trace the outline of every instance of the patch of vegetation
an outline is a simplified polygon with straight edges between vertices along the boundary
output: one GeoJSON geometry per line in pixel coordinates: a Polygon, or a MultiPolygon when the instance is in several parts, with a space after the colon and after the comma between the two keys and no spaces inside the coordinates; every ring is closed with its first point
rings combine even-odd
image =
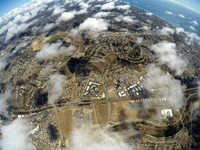
{"type": "Polygon", "coordinates": [[[54,126],[51,124],[49,124],[48,129],[47,128],[50,139],[50,141],[56,141],[59,137],[58,131],[56,126],[54,126]]]}
{"type": "Polygon", "coordinates": [[[129,54],[130,57],[133,58],[138,58],[140,55],[140,47],[137,45],[136,47],[132,49],[132,50],[129,54]]]}
{"type": "Polygon", "coordinates": [[[87,17],[83,18],[83,22],[84,21],[88,19],[88,15],[87,17]]]}
{"type": "Polygon", "coordinates": [[[53,44],[51,43],[56,43],[59,39],[62,40],[63,40],[62,36],[60,35],[56,35],[51,38],[51,39],[46,42],[46,43],[53,44]]]}

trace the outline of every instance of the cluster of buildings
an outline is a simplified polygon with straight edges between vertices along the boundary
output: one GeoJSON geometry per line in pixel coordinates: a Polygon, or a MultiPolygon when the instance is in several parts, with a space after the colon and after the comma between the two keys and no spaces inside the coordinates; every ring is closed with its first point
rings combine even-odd
{"type": "Polygon", "coordinates": [[[85,97],[90,94],[91,95],[96,94],[94,93],[98,93],[98,88],[96,87],[102,85],[99,83],[97,83],[90,81],[87,87],[86,88],[84,95],[83,93],[84,97],[85,97]]]}
{"type": "Polygon", "coordinates": [[[146,89],[141,85],[141,82],[144,81],[145,78],[142,76],[137,80],[133,82],[129,82],[128,78],[129,80],[129,78],[126,77],[129,75],[125,75],[122,77],[114,83],[116,86],[117,91],[118,91],[117,93],[119,97],[133,96],[137,96],[146,95],[147,93],[146,89]],[[128,82],[126,81],[127,79],[128,81],[128,82]]]}

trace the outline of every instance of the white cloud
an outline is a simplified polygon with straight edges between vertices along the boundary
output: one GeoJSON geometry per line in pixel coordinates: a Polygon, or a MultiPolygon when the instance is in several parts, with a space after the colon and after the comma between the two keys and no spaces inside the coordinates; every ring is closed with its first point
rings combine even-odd
{"type": "Polygon", "coordinates": [[[173,13],[168,11],[165,13],[172,15],[173,15],[173,13]]]}
{"type": "Polygon", "coordinates": [[[61,6],[56,6],[54,10],[52,15],[55,15],[63,13],[65,10],[66,9],[59,7],[61,6]]]}
{"type": "Polygon", "coordinates": [[[195,31],[197,30],[192,26],[189,26],[190,28],[191,29],[195,31]]]}
{"type": "Polygon", "coordinates": [[[65,85],[66,85],[68,81],[67,82],[67,77],[63,75],[57,74],[55,74],[51,76],[49,81],[48,82],[46,87],[44,91],[48,92],[48,104],[54,105],[56,103],[63,93],[63,89],[65,85]]]}
{"type": "Polygon", "coordinates": [[[147,91],[151,92],[151,89],[156,89],[163,88],[164,86],[164,90],[161,90],[156,93],[156,96],[159,98],[163,98],[163,97],[167,99],[166,103],[176,110],[181,108],[184,104],[183,99],[184,101],[184,92],[185,88],[181,85],[181,82],[175,79],[170,75],[163,75],[161,69],[154,64],[149,64],[146,69],[148,74],[151,75],[151,76],[146,79],[143,83],[144,87],[148,90],[147,91]]]}
{"type": "Polygon", "coordinates": [[[154,15],[152,13],[148,12],[147,12],[145,14],[150,16],[154,15]]]}
{"type": "Polygon", "coordinates": [[[176,28],[176,33],[179,34],[181,32],[185,33],[188,37],[185,38],[187,44],[189,45],[193,44],[193,41],[194,39],[198,41],[196,42],[200,42],[200,37],[195,33],[193,33],[186,31],[185,32],[183,28],[176,28]]]}
{"type": "Polygon", "coordinates": [[[143,37],[137,37],[136,42],[138,44],[142,44],[143,40],[143,37]]]}
{"type": "Polygon", "coordinates": [[[9,86],[8,86],[5,91],[5,93],[1,93],[0,96],[0,114],[1,114],[7,117],[8,115],[7,109],[8,107],[7,100],[9,100],[10,99],[12,95],[11,91],[11,87],[9,86]]]}
{"type": "Polygon", "coordinates": [[[184,32],[184,29],[182,28],[177,28],[175,29],[177,34],[181,33],[179,32],[184,32]]]}
{"type": "Polygon", "coordinates": [[[91,6],[89,4],[85,3],[82,1],[78,4],[81,6],[81,9],[87,9],[91,6]]]}
{"type": "Polygon", "coordinates": [[[147,22],[151,24],[153,22],[150,20],[146,20],[147,22]]]}
{"type": "Polygon", "coordinates": [[[147,31],[151,29],[150,25],[148,28],[148,26],[144,26],[139,29],[142,29],[147,31]]]}
{"type": "Polygon", "coordinates": [[[55,21],[58,23],[60,23],[62,21],[67,21],[74,18],[76,13],[76,11],[71,11],[73,12],[66,12],[62,13],[60,17],[55,21]]]}
{"type": "Polygon", "coordinates": [[[133,17],[129,16],[118,15],[120,16],[113,18],[118,22],[119,22],[123,21],[129,23],[137,23],[140,21],[133,19],[133,17]]]}
{"type": "Polygon", "coordinates": [[[106,17],[111,13],[109,12],[99,12],[95,14],[94,17],[97,18],[106,17]]]}
{"type": "Polygon", "coordinates": [[[166,64],[170,69],[174,70],[176,75],[180,75],[185,71],[187,66],[186,62],[179,57],[177,53],[176,46],[176,45],[177,44],[166,41],[163,41],[156,44],[152,45],[150,49],[154,51],[156,54],[158,58],[159,63],[162,64],[166,64]]]}
{"type": "Polygon", "coordinates": [[[174,32],[174,29],[167,27],[163,27],[163,28],[158,30],[158,33],[162,35],[165,35],[174,34],[175,30],[174,32]]]}
{"type": "Polygon", "coordinates": [[[72,51],[76,49],[76,47],[72,45],[71,45],[67,48],[64,46],[61,45],[63,44],[62,41],[58,41],[57,43],[54,43],[50,45],[49,44],[45,44],[40,52],[37,53],[35,57],[41,60],[54,57],[64,54],[65,54],[72,51]]]}
{"type": "Polygon", "coordinates": [[[184,18],[186,17],[181,14],[179,14],[179,17],[184,18]]]}
{"type": "Polygon", "coordinates": [[[15,35],[16,35],[23,32],[24,31],[30,26],[39,20],[35,20],[29,23],[25,23],[18,25],[17,24],[11,25],[13,26],[9,28],[7,32],[5,41],[7,42],[9,40],[15,35]]]}
{"type": "Polygon", "coordinates": [[[76,13],[77,14],[83,14],[88,12],[87,9],[91,6],[89,5],[88,4],[83,2],[82,0],[79,4],[81,9],[81,10],[76,13]]]}
{"type": "Polygon", "coordinates": [[[121,9],[126,10],[130,8],[130,5],[120,5],[116,6],[117,9],[121,9]]]}
{"type": "Polygon", "coordinates": [[[9,53],[5,53],[5,55],[4,53],[0,59],[0,71],[4,69],[7,63],[6,60],[10,55],[9,53]]]}
{"type": "Polygon", "coordinates": [[[28,139],[27,135],[31,127],[27,126],[27,121],[23,119],[16,119],[10,124],[1,128],[1,133],[2,133],[0,145],[2,149],[3,150],[31,150],[34,148],[28,143],[28,139]]]}
{"type": "Polygon", "coordinates": [[[192,21],[192,23],[195,23],[193,24],[198,25],[197,21],[192,21]]]}
{"type": "Polygon", "coordinates": [[[7,24],[0,28],[0,34],[1,34],[7,30],[11,27],[19,22],[24,23],[30,19],[34,18],[38,13],[39,11],[43,11],[47,6],[46,4],[53,1],[54,0],[32,0],[31,2],[24,5],[22,7],[11,10],[10,12],[6,14],[2,17],[0,18],[1,22],[5,22],[7,24]]]}
{"type": "Polygon", "coordinates": [[[122,135],[118,133],[106,131],[105,129],[99,129],[101,128],[95,129],[93,128],[95,127],[88,127],[88,125],[83,125],[79,128],[75,128],[73,132],[72,133],[72,138],[71,145],[72,145],[71,149],[76,150],[119,150],[124,150],[137,149],[137,143],[132,142],[132,144],[127,143],[126,140],[131,137],[132,137],[137,134],[137,131],[133,130],[133,129],[126,132],[122,133],[124,135],[122,135]]]}
{"type": "Polygon", "coordinates": [[[187,34],[188,37],[185,39],[188,45],[190,45],[193,44],[193,40],[197,40],[199,42],[200,45],[200,37],[196,33],[187,32],[187,31],[184,32],[187,34]],[[189,37],[189,38],[188,38],[189,37]]]}
{"type": "Polygon", "coordinates": [[[109,2],[111,3],[107,3],[103,5],[102,5],[101,9],[104,10],[111,10],[115,8],[115,3],[113,2],[109,2]]]}
{"type": "Polygon", "coordinates": [[[92,3],[96,1],[94,0],[88,0],[87,4],[88,3],[92,3]]]}
{"type": "Polygon", "coordinates": [[[106,20],[99,18],[95,19],[97,18],[87,18],[87,20],[86,20],[82,23],[80,24],[78,28],[74,29],[72,29],[72,34],[75,35],[79,32],[82,31],[86,30],[92,33],[96,33],[107,30],[109,25],[109,24],[106,20]]]}
{"type": "Polygon", "coordinates": [[[51,24],[46,24],[44,27],[44,31],[47,31],[53,28],[54,28],[55,24],[53,23],[49,23],[51,24]]]}

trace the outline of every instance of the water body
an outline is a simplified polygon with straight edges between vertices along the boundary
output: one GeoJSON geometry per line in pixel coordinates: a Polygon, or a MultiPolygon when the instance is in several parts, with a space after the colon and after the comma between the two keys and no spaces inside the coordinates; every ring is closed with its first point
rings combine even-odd
{"type": "Polygon", "coordinates": [[[200,13],[198,13],[192,10],[185,7],[172,2],[159,0],[122,0],[129,3],[130,4],[143,9],[152,13],[163,19],[177,27],[181,27],[185,29],[187,31],[195,33],[199,36],[200,36],[200,13]]]}

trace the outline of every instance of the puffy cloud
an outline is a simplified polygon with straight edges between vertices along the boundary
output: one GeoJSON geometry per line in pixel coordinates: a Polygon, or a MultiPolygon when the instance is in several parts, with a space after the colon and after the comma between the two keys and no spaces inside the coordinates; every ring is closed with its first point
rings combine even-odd
{"type": "Polygon", "coordinates": [[[54,10],[52,15],[55,15],[63,13],[65,10],[66,9],[59,7],[61,6],[56,6],[54,10]]]}
{"type": "Polygon", "coordinates": [[[67,48],[64,46],[61,45],[63,44],[62,41],[58,41],[57,43],[54,43],[50,45],[49,44],[45,44],[42,49],[41,51],[36,54],[36,58],[37,58],[41,60],[48,58],[50,58],[55,57],[60,55],[65,54],[72,51],[76,49],[76,47],[72,45],[71,45],[67,48]]]}
{"type": "Polygon", "coordinates": [[[185,61],[180,58],[177,54],[176,45],[177,44],[166,41],[163,41],[156,44],[152,45],[150,49],[155,52],[158,58],[159,63],[162,64],[166,64],[170,69],[174,70],[176,75],[181,75],[186,69],[187,65],[185,61]]]}
{"type": "Polygon", "coordinates": [[[28,138],[27,135],[31,127],[26,125],[27,124],[27,120],[21,119],[16,119],[10,124],[1,128],[2,137],[0,144],[2,150],[31,150],[33,149],[33,145],[32,147],[28,142],[28,138]]]}
{"type": "Polygon", "coordinates": [[[115,3],[113,2],[109,2],[111,3],[107,3],[101,6],[101,9],[104,10],[111,10],[115,8],[115,3]]]}
{"type": "Polygon", "coordinates": [[[193,26],[189,26],[190,28],[191,29],[196,31],[196,30],[193,26]]]}
{"type": "Polygon", "coordinates": [[[121,9],[126,10],[130,8],[130,5],[120,5],[116,6],[117,9],[121,9]]]}
{"type": "Polygon", "coordinates": [[[124,150],[137,149],[137,143],[132,142],[132,145],[131,145],[127,143],[125,138],[132,137],[136,135],[138,133],[134,130],[128,130],[121,134],[113,132],[110,132],[103,129],[91,127],[88,127],[88,125],[83,125],[79,128],[75,128],[73,132],[72,133],[72,139],[71,143],[72,145],[71,149],[76,150],[81,150],[79,149],[86,150],[124,150]]]}
{"type": "Polygon", "coordinates": [[[47,23],[44,27],[44,31],[47,31],[55,27],[56,24],[52,23],[48,24],[47,23]]]}
{"type": "Polygon", "coordinates": [[[181,14],[179,14],[179,17],[184,18],[185,18],[185,16],[181,14]]]}
{"type": "Polygon", "coordinates": [[[150,25],[148,28],[148,26],[144,26],[139,29],[142,29],[147,31],[151,29],[150,25]]]}
{"type": "Polygon", "coordinates": [[[79,4],[81,9],[80,11],[76,12],[77,16],[79,14],[83,14],[88,12],[87,9],[91,6],[89,5],[88,4],[83,2],[82,0],[79,4]]]}
{"type": "Polygon", "coordinates": [[[138,44],[142,44],[143,40],[143,37],[137,37],[136,42],[138,44]]]}
{"type": "Polygon", "coordinates": [[[133,17],[129,16],[118,15],[120,16],[113,18],[118,22],[119,22],[123,21],[129,23],[138,23],[139,21],[138,20],[134,20],[133,17]]]}
{"type": "Polygon", "coordinates": [[[67,21],[74,18],[76,13],[76,11],[71,11],[73,12],[66,12],[62,13],[60,17],[55,21],[58,23],[60,23],[62,21],[67,21]]]}
{"type": "Polygon", "coordinates": [[[87,20],[86,20],[82,23],[80,24],[78,28],[74,29],[72,29],[72,35],[76,35],[78,32],[86,30],[92,33],[96,33],[107,30],[109,25],[109,24],[106,20],[99,18],[95,19],[97,18],[87,18],[87,20]]]}
{"type": "Polygon", "coordinates": [[[79,4],[82,10],[83,9],[87,9],[91,6],[90,5],[86,3],[85,4],[82,0],[79,4]]]}
{"type": "Polygon", "coordinates": [[[22,6],[22,7],[11,10],[10,12],[6,14],[2,17],[0,19],[3,24],[4,21],[5,25],[0,29],[0,34],[1,34],[7,30],[11,27],[19,22],[22,23],[24,23],[30,19],[34,18],[38,13],[39,11],[43,11],[47,6],[46,4],[52,2],[53,0],[34,0],[32,1],[22,6]]]}
{"type": "Polygon", "coordinates": [[[4,53],[0,59],[0,71],[5,68],[6,64],[7,64],[6,59],[11,55],[9,53],[5,53],[5,55],[4,53]]]}
{"type": "Polygon", "coordinates": [[[109,12],[99,12],[95,14],[94,17],[97,18],[106,17],[111,13],[109,12]]]}
{"type": "Polygon", "coordinates": [[[18,25],[17,24],[11,25],[13,26],[9,28],[7,32],[5,41],[7,42],[9,40],[15,35],[16,35],[25,31],[28,27],[32,25],[39,20],[35,20],[29,23],[25,23],[18,25]]]}
{"type": "Polygon", "coordinates": [[[163,28],[158,30],[159,34],[164,35],[174,34],[175,30],[174,32],[174,29],[167,27],[163,27],[163,28]]]}
{"type": "Polygon", "coordinates": [[[185,38],[186,41],[188,45],[189,45],[193,44],[193,40],[197,40],[199,43],[200,45],[200,37],[195,33],[193,33],[185,31],[185,33],[186,33],[188,37],[185,38]]]}
{"type": "Polygon", "coordinates": [[[163,97],[167,99],[166,103],[171,105],[175,110],[180,109],[184,104],[183,99],[184,101],[184,93],[185,87],[182,86],[180,81],[179,81],[175,79],[170,75],[163,75],[162,72],[159,67],[156,67],[155,64],[149,64],[146,69],[148,74],[150,75],[143,83],[144,87],[148,90],[147,91],[151,92],[151,89],[163,89],[163,90],[159,90],[156,95],[159,99],[159,97],[163,97]],[[164,86],[164,89],[163,88],[164,86]]]}
{"type": "Polygon", "coordinates": [[[172,15],[173,15],[173,13],[168,11],[165,13],[172,15]]]}
{"type": "Polygon", "coordinates": [[[88,3],[92,3],[96,1],[94,0],[88,0],[87,4],[88,3]]]}
{"type": "Polygon", "coordinates": [[[55,74],[51,76],[49,81],[48,81],[47,85],[45,89],[46,92],[48,92],[48,104],[54,105],[56,102],[60,97],[63,93],[63,89],[66,84],[68,81],[67,82],[67,77],[63,75],[57,74],[55,74]]]}
{"type": "Polygon", "coordinates": [[[197,21],[192,21],[192,23],[195,23],[193,24],[198,25],[197,21]]]}
{"type": "Polygon", "coordinates": [[[179,32],[184,32],[184,29],[182,28],[177,28],[175,29],[177,34],[181,33],[179,32]]]}
{"type": "Polygon", "coordinates": [[[0,114],[1,114],[7,117],[8,115],[7,109],[8,107],[7,100],[9,100],[11,98],[12,94],[11,90],[11,86],[8,86],[5,91],[5,93],[1,93],[0,96],[0,114]]]}
{"type": "Polygon", "coordinates": [[[152,16],[153,14],[149,12],[144,13],[149,16],[152,16]]]}
{"type": "Polygon", "coordinates": [[[176,33],[179,34],[180,32],[184,32],[188,37],[185,38],[186,41],[188,45],[191,45],[192,44],[194,39],[198,41],[199,43],[200,41],[200,37],[195,33],[193,33],[185,31],[184,30],[183,28],[176,28],[176,33]]]}

